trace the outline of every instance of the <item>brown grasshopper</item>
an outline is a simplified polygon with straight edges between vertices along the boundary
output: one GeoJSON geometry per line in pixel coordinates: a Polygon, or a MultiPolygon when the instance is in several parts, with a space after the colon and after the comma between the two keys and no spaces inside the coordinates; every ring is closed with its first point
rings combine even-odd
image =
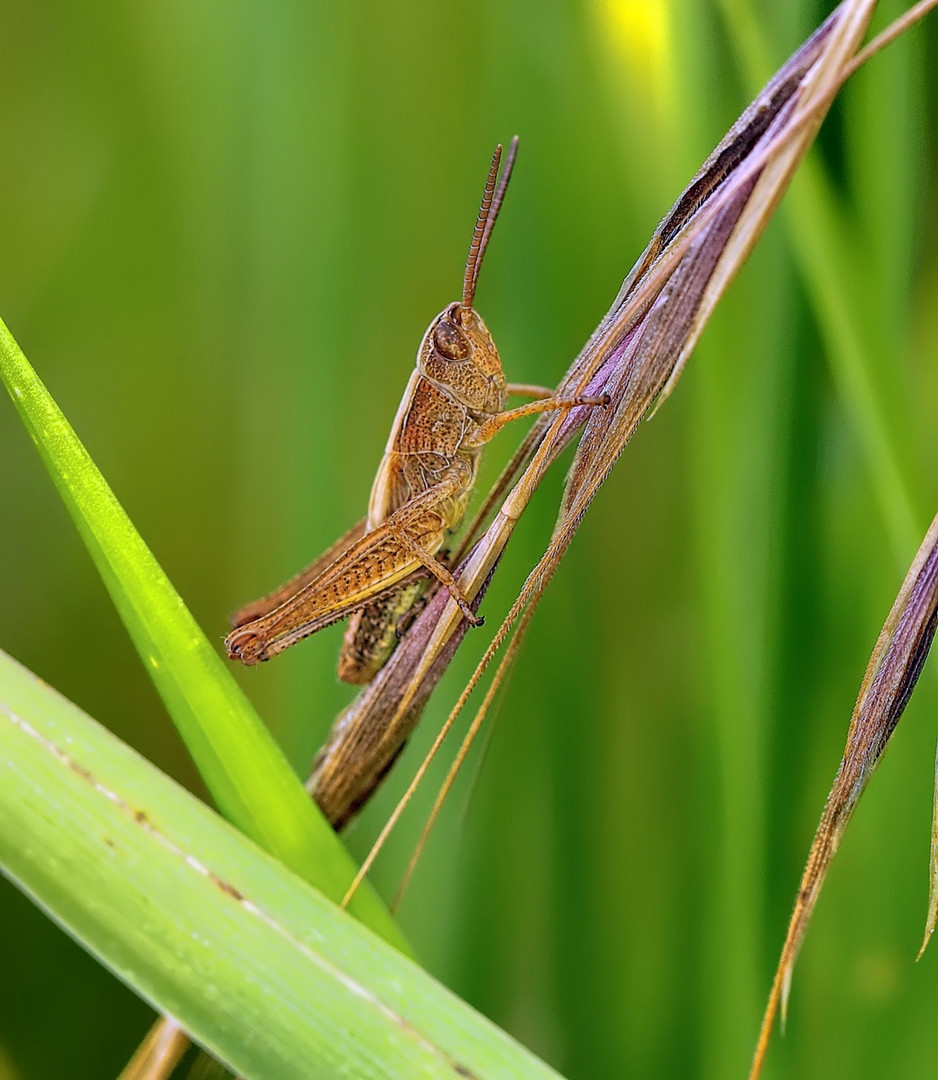
{"type": "Polygon", "coordinates": [[[545,411],[606,403],[608,399],[592,397],[558,398],[547,388],[507,383],[494,341],[473,304],[480,266],[510,178],[519,141],[514,137],[500,175],[502,145],[495,149],[469,251],[461,299],[448,305],[429,325],[418,350],[415,369],[404,392],[372,490],[367,516],[315,562],[277,590],[237,611],[226,645],[229,656],[250,665],[268,659],[313,632],[352,614],[339,663],[339,678],[352,683],[367,683],[383,665],[396,644],[399,622],[415,602],[427,578],[436,578],[450,593],[470,625],[482,624],[451,572],[437,556],[447,536],[461,525],[476,477],[483,446],[508,422],[545,411]],[[506,398],[515,393],[539,399],[506,411],[506,398]]]}

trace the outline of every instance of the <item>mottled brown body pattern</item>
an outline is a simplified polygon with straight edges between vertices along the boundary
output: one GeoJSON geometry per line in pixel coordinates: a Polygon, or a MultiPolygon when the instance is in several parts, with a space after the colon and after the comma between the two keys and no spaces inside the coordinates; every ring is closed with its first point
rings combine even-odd
{"type": "MultiPolygon", "coordinates": [[[[470,336],[455,321],[460,305],[454,304],[436,319],[425,335],[418,352],[416,368],[405,391],[372,490],[366,529],[373,531],[416,495],[441,483],[452,469],[462,479],[461,490],[441,508],[441,530],[438,541],[426,549],[434,556],[443,545],[444,536],[460,525],[475,481],[482,446],[470,446],[466,436],[493,413],[502,411],[506,395],[505,379],[496,355],[497,370],[489,363],[488,378],[473,362],[486,359],[480,349],[478,358],[471,342],[487,338],[494,352],[494,343],[479,316],[471,312],[478,325],[468,328],[470,336]]],[[[359,684],[369,682],[396,646],[398,624],[422,592],[422,582],[393,591],[352,615],[339,659],[338,674],[343,681],[359,684]]]]}

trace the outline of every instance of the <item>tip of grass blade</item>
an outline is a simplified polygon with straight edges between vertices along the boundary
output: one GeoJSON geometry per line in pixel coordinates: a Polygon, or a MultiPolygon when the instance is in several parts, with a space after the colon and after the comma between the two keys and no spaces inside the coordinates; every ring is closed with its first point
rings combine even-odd
{"type": "Polygon", "coordinates": [[[921,959],[931,939],[938,921],[938,748],[936,748],[935,775],[935,781],[933,801],[933,816],[930,855],[929,894],[928,911],[923,941],[916,957],[916,963],[921,959]]]}
{"type": "Polygon", "coordinates": [[[779,1024],[781,1035],[785,1034],[787,1024],[789,1003],[793,970],[793,962],[789,962],[786,966],[783,973],[780,995],[779,1012],[779,1024]]]}

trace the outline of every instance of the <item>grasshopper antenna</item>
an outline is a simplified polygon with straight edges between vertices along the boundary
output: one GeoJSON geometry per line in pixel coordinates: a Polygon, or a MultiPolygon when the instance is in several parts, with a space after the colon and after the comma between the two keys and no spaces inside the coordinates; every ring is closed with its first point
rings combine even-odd
{"type": "Polygon", "coordinates": [[[516,158],[519,139],[515,135],[510,144],[504,167],[499,177],[499,167],[502,155],[502,144],[497,146],[493,156],[469,250],[464,278],[461,308],[465,311],[472,310],[479,270],[491,233],[500,210],[516,158]]]}

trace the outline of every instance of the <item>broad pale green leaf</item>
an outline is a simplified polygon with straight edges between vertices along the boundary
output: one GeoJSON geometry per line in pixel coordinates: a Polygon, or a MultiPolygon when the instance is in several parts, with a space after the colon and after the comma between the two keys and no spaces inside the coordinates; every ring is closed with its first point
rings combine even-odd
{"type": "Polygon", "coordinates": [[[545,1080],[557,1074],[399,953],[346,914],[24,668],[0,652],[0,866],[62,926],[154,1006],[167,1013],[237,1073],[253,1078],[356,1078],[507,1077],[545,1080]]]}
{"type": "MultiPolygon", "coordinates": [[[[134,527],[77,436],[5,326],[0,321],[0,374],[96,565],[146,667],[221,812],[251,838],[332,899],[341,898],[356,872],[352,861],[303,787],[252,707],[134,527]]],[[[372,890],[355,897],[351,910],[389,940],[406,949],[402,935],[372,890]]]]}

